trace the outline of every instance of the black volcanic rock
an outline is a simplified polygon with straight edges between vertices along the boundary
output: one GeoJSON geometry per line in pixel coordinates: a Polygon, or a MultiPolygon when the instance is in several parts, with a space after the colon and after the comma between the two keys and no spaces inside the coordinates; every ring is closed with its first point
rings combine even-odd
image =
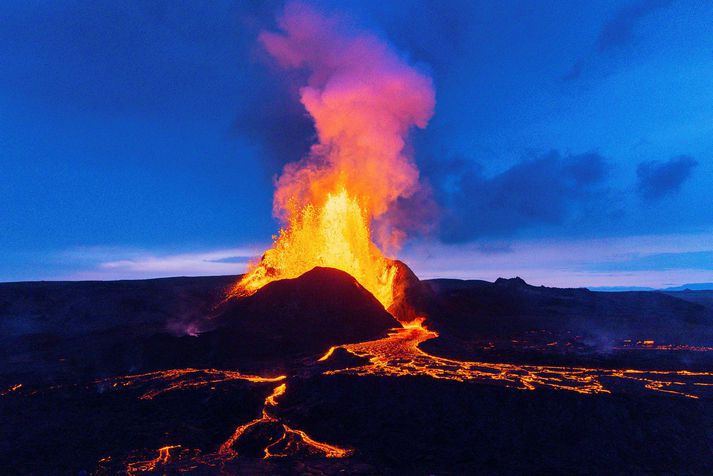
{"type": "Polygon", "coordinates": [[[518,276],[514,278],[497,278],[494,284],[499,287],[507,289],[521,289],[529,286],[523,279],[518,276]]]}
{"type": "Polygon", "coordinates": [[[421,281],[406,264],[399,260],[394,260],[393,263],[398,268],[394,280],[394,301],[388,310],[396,319],[403,323],[409,322],[419,317],[424,317],[429,314],[431,302],[433,302],[434,294],[433,290],[426,284],[421,281]]]}
{"type": "Polygon", "coordinates": [[[686,290],[682,291],[666,291],[663,293],[682,300],[700,304],[709,308],[713,309],[713,290],[686,290]]]}
{"type": "Polygon", "coordinates": [[[605,340],[620,339],[650,339],[667,342],[704,345],[713,341],[713,310],[701,304],[658,292],[595,292],[584,289],[548,288],[528,285],[522,278],[499,279],[492,283],[477,281],[439,280],[427,281],[435,293],[435,312],[428,318],[437,329],[460,336],[489,338],[508,337],[527,332],[544,330],[554,333],[570,332],[574,335],[598,337],[605,340]]]}
{"type": "MultiPolygon", "coordinates": [[[[192,278],[96,283],[0,283],[0,435],[0,456],[4,474],[124,474],[125,461],[160,461],[158,448],[178,444],[166,466],[159,464],[154,473],[233,474],[712,474],[711,396],[694,399],[662,392],[633,391],[644,383],[623,381],[612,394],[586,394],[550,389],[525,390],[436,378],[426,375],[392,377],[322,374],[326,370],[364,365],[368,359],[340,348],[324,361],[314,362],[330,345],[375,338],[397,324],[373,297],[349,276],[332,269],[316,269],[296,279],[271,283],[253,296],[216,306],[235,277],[192,278]],[[209,372],[165,373],[163,377],[141,377],[132,385],[129,378],[93,380],[100,376],[191,366],[231,368],[265,376],[287,375],[285,393],[266,409],[274,417],[251,429],[233,445],[241,456],[225,463],[209,458],[239,427],[260,417],[278,383],[213,378],[209,372]],[[321,442],[357,451],[349,458],[319,458],[300,447],[299,432],[285,433],[278,421],[321,442]],[[171,335],[168,323],[187,330],[201,318],[212,325],[197,337],[171,335]],[[296,456],[264,460],[264,446],[273,443],[276,453],[288,448],[296,456]],[[169,390],[144,399],[147,390],[169,390]],[[200,455],[200,460],[182,459],[181,454],[200,455]]],[[[518,279],[495,282],[446,280],[420,282],[405,266],[399,269],[399,300],[428,311],[429,323],[442,336],[420,344],[424,350],[470,360],[511,361],[518,346],[540,339],[549,347],[550,340],[573,340],[579,335],[625,336],[710,343],[713,330],[710,296],[691,292],[665,294],[658,292],[606,293],[530,286],[518,279]],[[501,351],[499,337],[513,346],[501,351]]],[[[661,369],[665,352],[644,349],[646,368],[661,369]]],[[[620,355],[611,351],[627,369],[642,368],[629,350],[620,355]]],[[[545,350],[537,348],[516,358],[534,365],[545,350]]],[[[674,368],[694,370],[696,362],[680,360],[674,368]]],[[[588,367],[605,368],[611,360],[584,362],[588,367]]],[[[710,352],[690,352],[701,355],[699,369],[710,370],[703,360],[710,352]]],[[[560,364],[571,366],[579,362],[568,354],[560,364]]],[[[611,354],[603,349],[592,359],[611,354]]]]}
{"type": "Polygon", "coordinates": [[[212,277],[182,277],[139,280],[59,282],[24,282],[0,283],[0,385],[23,381],[57,382],[67,380],[82,380],[145,367],[141,347],[144,341],[159,333],[165,333],[168,339],[173,332],[181,334],[195,322],[205,318],[239,276],[216,276],[212,277]]]}
{"type": "Polygon", "coordinates": [[[325,353],[331,346],[381,338],[390,329],[401,325],[383,307],[379,301],[350,275],[340,270],[318,267],[296,278],[274,281],[264,286],[251,296],[229,299],[210,321],[210,329],[195,337],[190,336],[176,337],[165,334],[155,335],[142,345],[140,359],[143,371],[180,366],[185,367],[236,369],[254,372],[284,373],[300,365],[301,358],[325,353]]]}
{"type": "Polygon", "coordinates": [[[713,307],[706,306],[705,296],[700,291],[689,296],[685,293],[639,292],[596,292],[585,289],[568,289],[529,285],[519,278],[507,279],[501,278],[492,283],[484,281],[436,280],[425,281],[435,294],[427,324],[440,333],[439,337],[422,344],[422,348],[438,355],[469,360],[480,360],[561,365],[575,365],[617,367],[710,369],[713,364],[713,352],[688,351],[685,346],[710,346],[713,341],[713,307]],[[679,350],[655,352],[650,349],[632,350],[625,348],[625,342],[634,342],[652,339],[657,345],[666,344],[677,346],[679,350]]]}
{"type": "Polygon", "coordinates": [[[0,379],[0,386],[21,381],[53,382],[83,380],[130,372],[138,372],[181,367],[210,367],[284,371],[298,361],[300,356],[325,353],[329,346],[378,338],[399,324],[370,293],[348,274],[334,269],[316,268],[295,279],[276,281],[265,286],[253,295],[242,299],[232,299],[217,308],[227,289],[238,277],[183,278],[137,281],[60,283],[0,283],[0,379]],[[189,329],[206,330],[198,336],[185,335],[189,329]]]}
{"type": "Polygon", "coordinates": [[[326,351],[330,346],[374,339],[383,336],[390,328],[399,327],[399,323],[383,307],[379,301],[350,275],[337,269],[317,267],[296,278],[271,282],[249,297],[231,300],[224,311],[213,320],[218,328],[206,334],[237,334],[246,345],[290,353],[309,353],[326,351]]]}
{"type": "Polygon", "coordinates": [[[710,400],[697,400],[656,395],[643,398],[615,395],[588,395],[556,390],[521,390],[419,377],[388,378],[367,376],[333,375],[321,376],[293,383],[276,411],[292,425],[323,441],[358,449],[360,457],[385,471],[374,474],[503,475],[627,475],[665,474],[710,475],[713,468],[710,428],[713,410],[710,400]]]}

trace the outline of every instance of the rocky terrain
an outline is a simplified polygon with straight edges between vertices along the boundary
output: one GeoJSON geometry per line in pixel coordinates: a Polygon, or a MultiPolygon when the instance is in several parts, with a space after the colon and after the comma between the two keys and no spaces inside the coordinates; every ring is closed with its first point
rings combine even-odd
{"type": "Polygon", "coordinates": [[[363,288],[344,272],[322,268],[295,279],[273,282],[248,298],[223,300],[235,277],[175,278],[140,281],[0,284],[0,456],[5,474],[172,474],[180,471],[208,474],[434,474],[710,474],[713,469],[713,310],[707,291],[607,293],[531,286],[519,279],[484,281],[435,280],[420,282],[406,268],[401,271],[409,283],[398,298],[409,305],[389,309],[396,316],[421,315],[428,329],[418,326],[387,334],[401,325],[363,288]]]}

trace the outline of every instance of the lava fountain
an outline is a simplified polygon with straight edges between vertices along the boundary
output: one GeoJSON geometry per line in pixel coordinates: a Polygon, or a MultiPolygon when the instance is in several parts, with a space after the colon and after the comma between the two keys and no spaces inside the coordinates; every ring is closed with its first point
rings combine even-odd
{"type": "Polygon", "coordinates": [[[276,183],[273,213],[283,224],[272,245],[258,261],[250,264],[246,274],[231,291],[232,296],[250,295],[272,280],[294,278],[317,266],[337,268],[351,274],[388,309],[394,299],[394,278],[397,268],[393,261],[385,257],[384,252],[395,253],[406,233],[398,226],[395,205],[398,200],[410,197],[419,189],[419,173],[406,148],[408,132],[414,127],[424,128],[433,114],[435,99],[431,79],[403,59],[385,42],[371,34],[349,30],[339,19],[322,17],[301,3],[288,4],[278,22],[281,32],[263,32],[258,39],[280,67],[300,72],[305,79],[299,91],[301,102],[314,121],[318,140],[304,159],[286,165],[276,183]]]}

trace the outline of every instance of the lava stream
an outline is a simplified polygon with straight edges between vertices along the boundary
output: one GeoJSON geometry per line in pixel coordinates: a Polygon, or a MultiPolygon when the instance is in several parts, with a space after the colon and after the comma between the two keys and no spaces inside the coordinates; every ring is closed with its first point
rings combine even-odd
{"type": "MultiPolygon", "coordinates": [[[[645,389],[699,399],[698,393],[705,387],[713,385],[713,372],[669,371],[658,371],[623,369],[605,369],[574,367],[548,366],[462,361],[429,355],[418,347],[422,342],[437,337],[438,333],[423,327],[421,319],[391,333],[388,337],[374,341],[338,346],[356,355],[370,359],[368,365],[328,371],[324,374],[337,374],[390,376],[411,376],[424,375],[434,378],[468,382],[494,383],[519,389],[532,390],[536,388],[548,388],[572,391],[585,394],[611,393],[612,389],[609,380],[630,381],[641,383],[645,389]]],[[[337,347],[332,347],[319,361],[327,360],[337,347]]]]}
{"type": "Polygon", "coordinates": [[[171,459],[171,450],[172,450],[182,447],[179,445],[168,445],[158,449],[158,456],[152,459],[143,461],[139,461],[127,464],[126,471],[128,475],[138,474],[155,471],[156,469],[169,463],[171,459]]]}
{"type": "Polygon", "coordinates": [[[113,388],[136,386],[149,387],[138,399],[150,400],[161,394],[173,391],[210,386],[229,381],[242,380],[257,383],[279,382],[287,378],[283,375],[275,377],[264,377],[244,374],[234,371],[210,369],[201,369],[185,368],[151,372],[142,374],[113,377],[97,380],[93,383],[99,386],[109,385],[113,388]]]}
{"type": "MultiPolygon", "coordinates": [[[[279,437],[269,438],[263,449],[263,459],[287,457],[299,454],[329,458],[343,458],[351,455],[354,451],[315,440],[301,430],[295,429],[282,422],[267,410],[278,406],[278,398],[284,394],[287,388],[284,382],[276,386],[265,399],[260,417],[238,426],[230,437],[220,445],[216,452],[201,455],[201,450],[186,448],[179,444],[162,446],[156,450],[157,456],[147,459],[143,450],[124,463],[124,469],[127,474],[139,474],[150,473],[161,469],[165,470],[172,469],[182,472],[200,468],[221,466],[238,457],[238,452],[234,447],[243,438],[252,438],[250,432],[255,430],[258,440],[266,437],[260,434],[261,430],[266,434],[278,432],[279,437]]],[[[233,380],[243,380],[257,383],[278,382],[285,380],[287,376],[265,377],[242,374],[238,372],[209,369],[203,370],[187,368],[153,372],[98,380],[96,384],[107,384],[114,388],[149,387],[147,391],[139,396],[139,400],[150,400],[160,395],[171,391],[195,389],[233,380]]],[[[111,464],[112,456],[100,459],[99,465],[111,464]]]]}
{"type": "Polygon", "coordinates": [[[286,390],[286,384],[282,383],[276,387],[271,394],[266,397],[262,413],[260,417],[237,427],[233,434],[218,448],[218,455],[225,458],[230,459],[239,456],[234,447],[238,440],[248,432],[261,425],[279,425],[280,437],[268,444],[263,451],[263,459],[275,457],[285,457],[290,456],[299,451],[328,458],[342,458],[350,455],[353,451],[317,441],[309,437],[304,431],[294,429],[283,423],[279,422],[278,418],[268,413],[268,408],[278,406],[277,398],[283,395],[286,390]],[[283,451],[275,452],[278,447],[282,447],[283,451]]]}

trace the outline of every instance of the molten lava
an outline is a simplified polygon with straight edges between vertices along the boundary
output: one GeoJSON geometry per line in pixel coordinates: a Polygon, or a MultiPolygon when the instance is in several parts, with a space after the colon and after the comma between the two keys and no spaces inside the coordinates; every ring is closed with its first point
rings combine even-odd
{"type": "Polygon", "coordinates": [[[283,68],[309,73],[300,90],[300,100],[314,121],[318,139],[306,157],[296,163],[286,164],[276,184],[273,212],[284,223],[271,249],[264,253],[261,261],[251,265],[247,273],[231,292],[232,296],[249,295],[272,280],[296,277],[317,266],[337,268],[350,274],[387,308],[393,303],[395,266],[383,255],[382,250],[395,251],[404,237],[403,224],[405,220],[397,206],[398,201],[414,196],[420,189],[418,170],[407,152],[407,135],[413,127],[425,127],[433,113],[435,98],[430,78],[407,63],[382,40],[371,34],[355,31],[331,18],[325,18],[301,4],[290,3],[278,21],[282,33],[263,32],[259,39],[267,51],[283,68]]]}
{"type": "Polygon", "coordinates": [[[324,375],[345,374],[363,376],[399,377],[406,376],[426,376],[436,379],[456,380],[460,382],[487,383],[525,390],[544,388],[571,391],[584,394],[612,393],[612,389],[623,381],[638,383],[643,389],[697,399],[713,385],[713,372],[695,372],[684,370],[650,370],[589,368],[464,361],[434,356],[422,350],[418,345],[428,340],[438,337],[438,333],[423,327],[421,318],[394,330],[389,336],[378,340],[331,347],[317,362],[329,360],[338,346],[356,355],[367,358],[369,363],[361,366],[325,371],[324,375]]]}
{"type": "Polygon", "coordinates": [[[283,383],[274,388],[273,392],[266,397],[261,416],[249,422],[237,427],[232,436],[223,443],[218,450],[217,454],[224,459],[236,458],[238,454],[233,448],[237,441],[249,431],[261,425],[272,425],[278,427],[280,436],[266,445],[263,450],[263,459],[295,455],[301,450],[313,456],[319,456],[327,458],[342,458],[353,454],[351,450],[332,445],[314,440],[301,430],[294,429],[283,423],[268,412],[268,408],[278,406],[277,399],[285,393],[287,385],[283,383]]]}
{"type": "Polygon", "coordinates": [[[319,208],[310,203],[304,206],[290,221],[287,227],[282,229],[272,248],[266,251],[259,263],[254,264],[242,280],[236,286],[232,294],[239,295],[252,294],[270,281],[295,278],[317,266],[337,268],[348,273],[375,296],[387,309],[393,301],[393,281],[396,271],[395,265],[383,256],[380,250],[370,239],[371,233],[368,212],[361,207],[357,199],[349,196],[347,190],[343,188],[335,194],[328,193],[324,204],[319,208]]]}

